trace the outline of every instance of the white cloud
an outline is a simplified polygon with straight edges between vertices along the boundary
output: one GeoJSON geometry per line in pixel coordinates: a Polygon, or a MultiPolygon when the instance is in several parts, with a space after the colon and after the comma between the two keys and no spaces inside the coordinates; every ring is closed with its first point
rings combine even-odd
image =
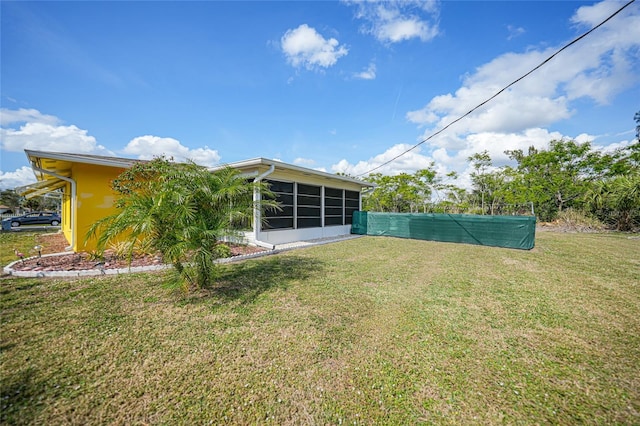
{"type": "MultiPolygon", "coordinates": [[[[601,152],[602,153],[611,153],[619,149],[625,148],[629,146],[633,143],[632,141],[624,140],[625,141],[621,141],[607,145],[592,145],[593,149],[601,152]]],[[[589,139],[592,140],[594,139],[589,139]]]]}
{"type": "Polygon", "coordinates": [[[327,68],[336,64],[337,60],[348,53],[348,49],[334,38],[326,39],[315,30],[306,24],[303,24],[295,29],[288,30],[281,39],[281,47],[289,63],[296,68],[303,66],[310,70],[320,67],[327,68]]]}
{"type": "Polygon", "coordinates": [[[584,133],[582,133],[573,138],[576,142],[581,144],[587,142],[591,142],[595,140],[597,136],[584,133]]]}
{"type": "Polygon", "coordinates": [[[439,116],[432,111],[425,108],[422,109],[413,111],[409,111],[406,115],[407,120],[414,123],[419,124],[430,124],[439,120],[439,116]]]}
{"type": "Polygon", "coordinates": [[[87,130],[81,129],[74,125],[64,126],[57,117],[43,114],[34,109],[24,109],[14,110],[2,109],[2,128],[0,128],[0,149],[11,152],[20,152],[26,149],[60,152],[66,152],[102,155],[114,155],[111,151],[98,144],[95,138],[88,134],[87,130]],[[21,124],[18,128],[7,126],[21,124]]]}
{"type": "Polygon", "coordinates": [[[522,132],[514,133],[494,133],[490,132],[476,133],[468,136],[465,140],[465,148],[458,151],[452,158],[451,166],[459,166],[467,163],[467,158],[479,152],[488,151],[495,165],[503,165],[509,162],[509,157],[503,152],[507,150],[516,150],[520,149],[526,152],[529,147],[533,146],[539,149],[547,148],[550,141],[554,140],[567,139],[567,137],[558,132],[550,132],[546,129],[538,128],[531,128],[522,132]]]}
{"type": "Polygon", "coordinates": [[[438,23],[439,9],[437,1],[411,0],[392,0],[383,2],[371,1],[346,1],[345,3],[357,6],[356,17],[366,22],[363,32],[371,34],[382,43],[396,43],[416,38],[426,42],[436,37],[439,33],[438,23]]]}
{"type": "MultiPolygon", "coordinates": [[[[87,130],[81,129],[74,125],[63,125],[61,120],[55,116],[43,114],[35,109],[20,109],[16,110],[0,109],[2,126],[0,130],[0,150],[10,152],[20,152],[27,149],[56,152],[76,153],[111,156],[117,155],[96,142],[95,137],[89,135],[87,130]]],[[[220,159],[218,152],[207,147],[192,149],[184,146],[174,139],[147,135],[132,139],[124,149],[124,153],[136,156],[141,159],[151,159],[155,156],[164,155],[168,157],[173,157],[175,161],[185,161],[189,159],[203,166],[212,166],[218,164],[220,159]]],[[[32,171],[29,167],[23,167],[13,172],[0,172],[0,186],[6,189],[36,181],[32,171]]]]}
{"type": "Polygon", "coordinates": [[[20,123],[35,122],[53,125],[57,125],[61,122],[57,117],[43,114],[39,111],[35,109],[26,109],[22,108],[14,110],[3,108],[0,111],[0,125],[7,126],[11,124],[20,123]]]}
{"type": "Polygon", "coordinates": [[[460,172],[468,167],[468,157],[480,152],[487,151],[496,166],[501,166],[512,163],[505,151],[521,150],[526,151],[531,145],[540,150],[546,148],[551,140],[574,139],[559,132],[552,132],[543,128],[532,128],[519,132],[508,133],[492,132],[480,132],[456,138],[449,136],[444,141],[438,141],[432,153],[433,158],[448,170],[460,172]]]}
{"type": "MultiPolygon", "coordinates": [[[[390,160],[412,146],[406,144],[396,144],[383,153],[376,156],[365,161],[360,161],[356,164],[350,164],[347,160],[343,159],[336,164],[332,165],[331,169],[334,174],[340,172],[355,176],[366,173],[390,160]]],[[[420,153],[420,147],[406,154],[389,164],[385,165],[374,171],[374,173],[379,173],[389,175],[396,175],[403,172],[412,173],[418,170],[429,167],[434,159],[420,153]]]]}
{"type": "Polygon", "coordinates": [[[436,28],[432,28],[426,23],[416,18],[409,18],[407,19],[396,19],[383,23],[377,28],[376,37],[381,40],[395,43],[414,38],[419,38],[424,41],[428,41],[436,36],[438,32],[436,28]]]}
{"type": "Polygon", "coordinates": [[[525,29],[521,27],[517,27],[512,25],[507,25],[507,29],[509,33],[507,40],[511,40],[525,33],[526,31],[525,29]]]}
{"type": "Polygon", "coordinates": [[[325,172],[326,172],[326,168],[322,167],[314,167],[316,163],[316,161],[312,159],[310,159],[298,157],[299,158],[294,159],[293,164],[297,165],[302,167],[311,168],[318,171],[325,172]]]}
{"type": "Polygon", "coordinates": [[[144,135],[131,140],[124,149],[125,154],[136,156],[140,159],[149,160],[163,155],[168,158],[172,158],[178,162],[191,160],[200,165],[209,167],[218,164],[221,157],[216,150],[212,150],[206,146],[203,148],[191,149],[181,144],[178,140],[171,138],[165,138],[149,135],[144,135]]]}
{"type": "Polygon", "coordinates": [[[366,70],[361,71],[363,72],[356,73],[355,72],[354,77],[358,79],[370,80],[374,80],[376,77],[376,67],[375,63],[370,63],[366,70]]]}
{"type": "Polygon", "coordinates": [[[302,166],[305,167],[311,167],[316,164],[315,160],[312,159],[300,158],[301,157],[294,159],[293,163],[296,165],[302,166]]]}
{"type": "MultiPolygon", "coordinates": [[[[587,98],[600,104],[611,102],[617,94],[640,81],[640,75],[634,69],[638,62],[637,52],[640,47],[640,7],[632,6],[627,10],[577,44],[564,51],[542,67],[449,129],[454,138],[474,133],[521,133],[527,129],[544,127],[569,118],[575,114],[574,101],[587,98]]],[[[460,117],[539,64],[560,48],[558,47],[543,49],[531,49],[521,53],[506,53],[479,67],[471,74],[464,78],[462,86],[454,92],[433,97],[424,108],[406,113],[407,120],[420,125],[431,125],[435,128],[425,130],[424,138],[460,117]]],[[[573,17],[573,22],[591,25],[611,11],[611,3],[581,7],[573,17]]]]}
{"type": "Polygon", "coordinates": [[[564,97],[559,97],[554,99],[543,97],[519,97],[508,92],[501,101],[496,103],[469,117],[457,128],[475,132],[516,132],[525,129],[548,124],[564,119],[569,118],[572,114],[564,97]]]}
{"type": "Polygon", "coordinates": [[[35,183],[36,179],[32,169],[26,166],[24,166],[12,172],[4,172],[0,171],[0,190],[9,189],[13,189],[17,187],[26,185],[31,183],[35,183]]]}
{"type": "MultiPolygon", "coordinates": [[[[628,57],[626,52],[620,49],[615,49],[608,54],[606,53],[602,55],[600,64],[592,69],[585,70],[568,82],[566,88],[568,96],[572,99],[578,99],[584,97],[590,97],[600,104],[608,104],[615,95],[627,88],[630,87],[639,80],[638,74],[628,57]]],[[[640,19],[637,24],[640,25],[640,19]]],[[[638,35],[640,38],[640,31],[638,35]]]]}
{"type": "Polygon", "coordinates": [[[590,28],[598,24],[622,6],[622,3],[618,1],[604,1],[602,2],[588,6],[583,6],[579,8],[571,19],[576,24],[590,28]]]}

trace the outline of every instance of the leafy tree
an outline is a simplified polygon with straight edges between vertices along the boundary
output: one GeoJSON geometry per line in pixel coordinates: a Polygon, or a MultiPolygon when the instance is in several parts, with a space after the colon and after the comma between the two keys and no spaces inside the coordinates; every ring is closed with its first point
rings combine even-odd
{"type": "MultiPolygon", "coordinates": [[[[235,170],[228,167],[212,173],[194,163],[174,164],[163,157],[149,162],[137,164],[124,172],[111,184],[118,197],[115,205],[120,209],[117,213],[100,220],[91,226],[86,238],[98,236],[98,248],[102,252],[110,242],[124,241],[128,244],[130,256],[135,250],[150,250],[160,252],[166,261],[172,264],[186,288],[197,288],[211,285],[215,278],[215,260],[223,255],[225,250],[219,243],[222,239],[236,235],[233,224],[253,215],[255,207],[252,197],[255,186],[266,195],[271,194],[264,182],[250,183],[235,170]]],[[[263,207],[276,207],[275,202],[263,201],[263,207]]]]}
{"type": "Polygon", "coordinates": [[[414,181],[417,188],[417,191],[420,198],[419,202],[423,207],[423,212],[426,212],[425,207],[431,200],[433,192],[437,188],[441,181],[433,167],[436,164],[432,162],[429,168],[419,170],[415,173],[414,181]]]}
{"type": "Polygon", "coordinates": [[[505,178],[501,170],[492,170],[493,166],[491,158],[486,150],[468,157],[468,159],[475,170],[471,174],[471,178],[473,186],[473,191],[471,194],[472,201],[476,201],[475,199],[479,198],[482,214],[489,213],[494,214],[497,204],[502,201],[502,190],[505,178]]]}
{"type": "Polygon", "coordinates": [[[636,122],[636,139],[632,144],[617,149],[613,152],[602,156],[602,162],[603,166],[608,167],[608,173],[605,174],[606,177],[610,177],[620,175],[626,175],[636,173],[640,171],[640,111],[635,114],[634,118],[636,122]]]}
{"type": "Polygon", "coordinates": [[[43,196],[39,196],[27,199],[21,196],[13,189],[8,189],[0,191],[0,203],[9,207],[15,212],[22,207],[32,210],[44,210],[59,211],[61,202],[59,197],[47,195],[43,196]]]}
{"type": "Polygon", "coordinates": [[[383,175],[379,173],[369,175],[366,180],[372,183],[376,184],[376,188],[367,194],[363,199],[364,209],[371,211],[394,212],[417,212],[429,203],[433,189],[437,183],[438,179],[432,163],[429,168],[419,170],[412,175],[407,173],[402,173],[392,176],[383,175]]]}
{"type": "Polygon", "coordinates": [[[55,195],[47,195],[43,196],[39,196],[27,199],[23,201],[22,205],[27,208],[33,211],[35,210],[52,211],[59,211],[61,207],[61,202],[60,198],[53,196],[55,195]]]}
{"type": "Polygon", "coordinates": [[[394,212],[399,212],[408,211],[409,207],[408,202],[408,192],[407,188],[401,188],[406,182],[409,175],[405,174],[394,176],[389,176],[375,173],[368,176],[366,180],[376,185],[375,189],[367,194],[363,199],[363,203],[365,210],[373,211],[394,212]]]}
{"type": "Polygon", "coordinates": [[[489,170],[492,166],[492,161],[487,151],[486,150],[481,153],[477,153],[467,158],[469,160],[474,170],[471,174],[471,178],[474,189],[474,194],[479,194],[481,203],[482,212],[484,213],[485,209],[485,196],[489,189],[489,170]]]}
{"type": "Polygon", "coordinates": [[[13,190],[11,189],[5,189],[0,192],[0,204],[5,205],[9,207],[15,211],[21,205],[22,197],[13,190]]]}
{"type": "Polygon", "coordinates": [[[389,177],[392,188],[393,201],[395,206],[394,211],[404,211],[413,212],[416,207],[421,201],[419,187],[415,183],[414,176],[406,173],[402,173],[398,175],[389,177]]]}
{"type": "Polygon", "coordinates": [[[447,206],[459,205],[465,202],[468,197],[467,191],[463,188],[459,187],[453,183],[459,178],[458,172],[452,171],[445,175],[444,179],[437,178],[434,187],[434,191],[437,195],[437,199],[436,204],[444,204],[447,206]]]}
{"type": "MultiPolygon", "coordinates": [[[[590,143],[578,143],[572,140],[553,140],[547,149],[538,149],[532,146],[526,152],[522,150],[506,151],[507,155],[516,162],[516,166],[507,166],[495,169],[487,150],[469,157],[473,170],[471,174],[472,190],[467,191],[450,182],[458,177],[454,172],[443,181],[436,174],[432,163],[429,168],[412,175],[405,173],[394,176],[375,174],[369,176],[366,180],[376,184],[376,188],[364,197],[363,203],[365,210],[390,212],[408,212],[427,211],[468,212],[470,207],[479,206],[482,213],[501,214],[505,205],[520,206],[519,212],[526,204],[533,203],[536,215],[543,221],[553,220],[562,211],[572,208],[587,214],[595,214],[605,222],[607,217],[615,217],[617,229],[628,229],[638,218],[638,176],[640,172],[640,140],[611,152],[593,150],[590,143]],[[439,199],[435,204],[430,202],[434,192],[439,199]]],[[[634,117],[640,133],[640,110],[634,117]]]]}
{"type": "Polygon", "coordinates": [[[604,172],[602,165],[602,157],[598,152],[592,151],[590,143],[577,143],[571,140],[555,140],[550,142],[549,149],[539,150],[532,146],[526,154],[521,150],[506,151],[507,155],[517,162],[517,169],[507,168],[506,173],[512,178],[508,180],[510,187],[505,190],[518,197],[518,202],[533,202],[538,216],[543,220],[551,220],[564,209],[570,207],[580,208],[584,195],[593,181],[601,177],[604,172]]]}

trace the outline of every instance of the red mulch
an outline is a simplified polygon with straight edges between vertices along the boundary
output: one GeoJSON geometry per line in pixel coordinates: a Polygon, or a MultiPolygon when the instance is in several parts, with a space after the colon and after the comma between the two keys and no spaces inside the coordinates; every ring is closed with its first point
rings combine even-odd
{"type": "MultiPolygon", "coordinates": [[[[84,252],[78,253],[72,253],[56,256],[36,257],[27,259],[14,265],[12,269],[23,271],[63,271],[86,270],[101,268],[108,269],[115,269],[142,266],[161,265],[162,261],[161,257],[152,255],[140,256],[134,256],[130,263],[128,259],[119,259],[111,251],[106,251],[104,255],[104,262],[90,258],[89,254],[84,252]]],[[[45,234],[38,236],[37,243],[42,246],[41,255],[64,252],[68,244],[62,233],[55,234],[45,234]]],[[[233,256],[245,255],[265,251],[265,249],[253,246],[229,244],[233,256]]]]}

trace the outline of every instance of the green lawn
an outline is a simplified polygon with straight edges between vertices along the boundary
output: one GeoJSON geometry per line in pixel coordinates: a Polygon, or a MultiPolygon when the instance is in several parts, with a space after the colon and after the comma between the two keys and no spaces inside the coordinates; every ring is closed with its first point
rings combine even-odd
{"type": "MultiPolygon", "coordinates": [[[[66,280],[4,278],[0,280],[2,396],[0,410],[3,423],[22,424],[358,424],[640,424],[640,239],[618,234],[567,234],[539,232],[534,250],[526,251],[378,237],[369,237],[284,253],[222,267],[219,287],[185,297],[168,290],[164,273],[66,280]]],[[[2,252],[13,250],[0,234],[2,252]]],[[[12,256],[2,253],[5,265],[12,256]]]]}

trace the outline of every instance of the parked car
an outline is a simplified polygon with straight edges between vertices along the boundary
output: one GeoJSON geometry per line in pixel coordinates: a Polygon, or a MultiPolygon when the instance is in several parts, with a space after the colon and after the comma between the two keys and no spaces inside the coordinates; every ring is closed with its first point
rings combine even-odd
{"type": "MultiPolygon", "coordinates": [[[[58,226],[61,222],[61,218],[58,213],[50,212],[33,212],[23,215],[10,218],[3,220],[3,224],[7,222],[10,223],[11,227],[18,227],[24,225],[47,225],[58,226]]],[[[3,229],[6,227],[3,225],[3,229]]]]}

